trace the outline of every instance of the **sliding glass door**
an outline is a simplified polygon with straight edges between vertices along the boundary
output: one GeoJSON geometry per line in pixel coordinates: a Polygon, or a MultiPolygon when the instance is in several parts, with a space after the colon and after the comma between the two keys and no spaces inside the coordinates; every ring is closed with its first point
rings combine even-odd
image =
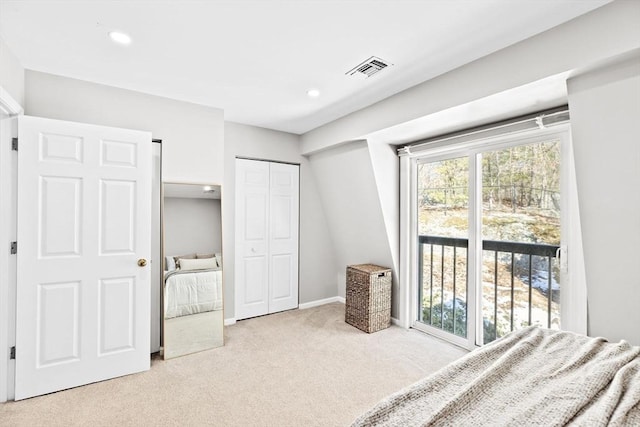
{"type": "Polygon", "coordinates": [[[533,324],[557,329],[561,326],[560,311],[561,269],[559,258],[561,243],[561,212],[563,201],[561,194],[561,138],[543,137],[521,141],[504,141],[472,147],[467,146],[430,156],[428,152],[417,160],[416,206],[417,210],[417,306],[416,326],[457,342],[472,342],[478,345],[490,342],[513,330],[533,324]]]}
{"type": "Polygon", "coordinates": [[[469,157],[457,157],[448,159],[425,162],[418,165],[418,250],[421,267],[418,274],[419,280],[419,299],[421,303],[418,314],[420,322],[461,337],[467,337],[468,248],[469,228],[469,157]]]}
{"type": "Polygon", "coordinates": [[[482,202],[480,207],[482,220],[482,279],[481,294],[483,329],[483,342],[487,343],[513,330],[534,324],[545,327],[560,328],[560,270],[557,257],[561,241],[561,199],[560,174],[561,166],[560,141],[552,139],[538,142],[492,150],[479,154],[482,159],[482,202]]]}

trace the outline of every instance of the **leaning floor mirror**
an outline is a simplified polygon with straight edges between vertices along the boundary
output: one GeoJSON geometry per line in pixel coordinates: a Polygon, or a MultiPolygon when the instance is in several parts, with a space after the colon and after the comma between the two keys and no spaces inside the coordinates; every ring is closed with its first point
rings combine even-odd
{"type": "Polygon", "coordinates": [[[221,346],[224,342],[223,292],[222,285],[221,190],[219,185],[171,183],[164,183],[162,215],[163,229],[163,250],[164,280],[162,285],[163,305],[163,356],[168,359],[221,346]]]}

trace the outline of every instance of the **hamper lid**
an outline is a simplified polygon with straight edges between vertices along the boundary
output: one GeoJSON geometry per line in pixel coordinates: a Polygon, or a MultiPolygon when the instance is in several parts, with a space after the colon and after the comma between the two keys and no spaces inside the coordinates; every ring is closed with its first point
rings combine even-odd
{"type": "Polygon", "coordinates": [[[361,271],[366,273],[371,274],[389,271],[392,270],[389,268],[380,266],[372,264],[362,264],[358,265],[351,265],[347,267],[350,268],[361,271]]]}

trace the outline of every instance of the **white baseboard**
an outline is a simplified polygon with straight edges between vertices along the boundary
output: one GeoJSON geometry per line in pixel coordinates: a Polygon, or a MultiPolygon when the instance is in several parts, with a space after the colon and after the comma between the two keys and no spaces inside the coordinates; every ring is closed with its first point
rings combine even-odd
{"type": "MultiPolygon", "coordinates": [[[[307,303],[299,304],[299,309],[306,309],[326,304],[337,302],[344,304],[346,302],[344,297],[337,296],[324,299],[313,301],[307,303]]],[[[391,317],[391,324],[398,326],[403,327],[399,319],[391,317]]]]}
{"type": "Polygon", "coordinates": [[[326,299],[317,300],[306,303],[299,304],[299,309],[306,309],[318,306],[336,302],[345,303],[345,297],[336,296],[335,297],[325,298],[326,299]]]}
{"type": "MultiPolygon", "coordinates": [[[[337,302],[345,304],[345,297],[336,296],[332,297],[300,304],[299,305],[298,309],[302,310],[327,304],[337,302]]],[[[225,318],[224,321],[224,325],[227,326],[234,325],[236,322],[236,318],[225,318]]],[[[402,326],[399,320],[395,318],[391,317],[391,324],[399,326],[402,326]]]]}
{"type": "MultiPolygon", "coordinates": [[[[299,304],[298,309],[306,309],[327,304],[337,302],[345,304],[345,297],[336,296],[328,298],[325,299],[317,300],[306,303],[299,304]]],[[[228,326],[232,325],[236,323],[236,318],[224,318],[224,326],[228,326]]]]}

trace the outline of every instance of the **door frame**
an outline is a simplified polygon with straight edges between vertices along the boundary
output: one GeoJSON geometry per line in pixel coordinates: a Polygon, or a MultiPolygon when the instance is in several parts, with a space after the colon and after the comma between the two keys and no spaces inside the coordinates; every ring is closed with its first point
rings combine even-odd
{"type": "Polygon", "coordinates": [[[162,222],[162,139],[152,138],[152,203],[151,222],[152,226],[151,263],[152,266],[150,292],[150,313],[151,317],[150,334],[150,354],[160,352],[162,344],[162,302],[161,291],[163,284],[163,257],[161,236],[162,222]],[[157,235],[154,235],[154,230],[158,231],[157,235]]]}
{"type": "Polygon", "coordinates": [[[17,169],[17,155],[12,150],[9,138],[17,137],[17,116],[23,114],[23,109],[17,101],[0,85],[0,119],[6,120],[11,129],[1,129],[0,148],[0,204],[2,208],[0,212],[0,371],[0,403],[14,399],[15,361],[10,359],[9,349],[15,345],[15,318],[16,272],[17,268],[16,257],[11,255],[9,251],[9,242],[14,240],[17,230],[15,218],[15,200],[17,181],[14,176],[17,169]]]}
{"type": "MultiPolygon", "coordinates": [[[[400,158],[401,170],[401,189],[400,194],[401,216],[401,248],[400,321],[402,326],[415,328],[432,334],[459,346],[470,350],[476,348],[477,330],[468,330],[468,338],[461,338],[417,322],[418,296],[417,203],[415,195],[417,190],[417,165],[422,160],[434,161],[468,155],[473,155],[486,150],[526,144],[547,137],[554,137],[561,140],[562,167],[561,172],[561,187],[566,195],[566,201],[561,216],[563,254],[566,258],[566,246],[572,248],[571,256],[567,257],[570,277],[566,274],[562,277],[565,290],[561,294],[561,314],[563,321],[563,329],[586,334],[586,287],[584,283],[584,261],[582,255],[582,247],[570,125],[567,123],[544,129],[538,129],[482,138],[457,144],[437,146],[427,152],[406,155],[400,158]],[[571,300],[572,308],[564,302],[571,300]]],[[[477,292],[469,292],[468,317],[478,312],[480,301],[476,297],[477,292]]],[[[468,265],[473,267],[468,279],[469,285],[476,286],[475,272],[479,270],[476,264],[481,261],[471,256],[468,265]]],[[[471,233],[477,233],[480,219],[473,215],[469,223],[470,245],[473,243],[471,233]]],[[[473,174],[470,185],[477,180],[479,171],[477,163],[470,161],[468,173],[473,174]]],[[[468,197],[479,197],[471,190],[468,197]]],[[[480,239],[474,238],[476,245],[481,244],[480,239]]]]}

